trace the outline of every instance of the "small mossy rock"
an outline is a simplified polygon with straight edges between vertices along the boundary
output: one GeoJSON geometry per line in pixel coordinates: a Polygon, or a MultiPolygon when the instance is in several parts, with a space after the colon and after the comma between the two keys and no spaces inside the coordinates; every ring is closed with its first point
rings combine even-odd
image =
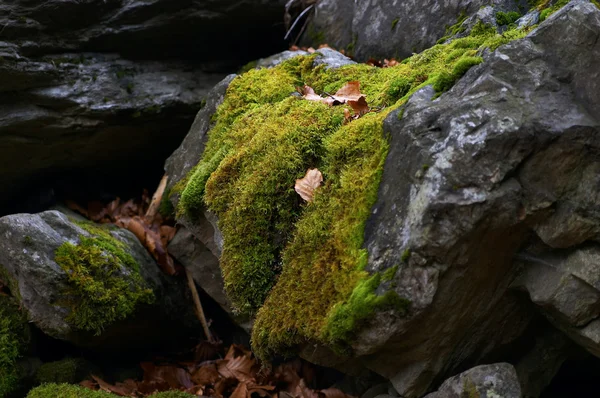
{"type": "Polygon", "coordinates": [[[55,383],[62,384],[60,383],[75,384],[83,380],[90,378],[91,373],[100,377],[101,375],[98,368],[88,361],[82,358],[67,358],[54,362],[44,363],[37,371],[35,377],[36,382],[39,384],[55,383]]]}
{"type": "Polygon", "coordinates": [[[519,381],[515,370],[513,366],[507,363],[497,363],[499,364],[484,365],[473,368],[445,381],[437,392],[426,395],[424,398],[521,398],[522,396],[519,381]]]}
{"type": "MultiPolygon", "coordinates": [[[[26,398],[111,398],[117,397],[117,395],[102,391],[93,391],[77,385],[63,384],[56,384],[52,383],[37,387],[30,391],[26,398]]],[[[160,392],[147,396],[150,398],[184,398],[193,397],[194,395],[179,391],[169,391],[165,392],[160,392]]]]}
{"type": "MultiPolygon", "coordinates": [[[[27,352],[30,341],[30,333],[25,312],[19,308],[17,301],[0,293],[0,397],[9,397],[19,389],[22,377],[18,362],[20,358],[27,352]]],[[[0,283],[3,279],[0,275],[0,283]]]]}
{"type": "Polygon", "coordinates": [[[166,343],[168,333],[184,333],[186,322],[198,326],[186,315],[190,312],[182,282],[165,276],[135,236],[128,231],[119,228],[96,225],[87,221],[79,221],[55,210],[36,214],[17,214],[0,218],[0,233],[3,237],[0,252],[0,266],[16,299],[27,314],[28,319],[47,335],[70,342],[81,347],[97,348],[100,343],[103,351],[144,349],[148,345],[166,343]]]}

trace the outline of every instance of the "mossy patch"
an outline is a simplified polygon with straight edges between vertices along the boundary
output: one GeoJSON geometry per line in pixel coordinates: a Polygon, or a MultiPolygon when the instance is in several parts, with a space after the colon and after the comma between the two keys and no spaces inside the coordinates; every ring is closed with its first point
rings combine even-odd
{"type": "Polygon", "coordinates": [[[152,290],[148,287],[139,273],[139,266],[135,260],[126,250],[126,245],[112,236],[108,230],[86,222],[80,222],[79,225],[92,235],[90,236],[80,235],[78,245],[66,241],[55,251],[55,262],[66,272],[69,288],[64,293],[60,304],[66,304],[72,309],[67,319],[75,328],[100,334],[106,326],[118,320],[124,319],[133,313],[139,304],[150,303],[155,299],[152,290]]]}
{"type": "Polygon", "coordinates": [[[484,48],[494,49],[503,44],[525,35],[526,31],[511,30],[499,35],[492,29],[483,26],[475,28],[470,36],[435,46],[390,68],[377,68],[361,64],[326,70],[324,66],[313,67],[314,56],[292,58],[271,69],[254,69],[234,79],[228,89],[224,101],[215,114],[205,151],[199,163],[173,190],[181,194],[177,213],[194,220],[207,208],[217,215],[224,242],[221,264],[227,292],[238,311],[256,316],[252,339],[257,354],[263,358],[292,351],[298,345],[314,340],[343,348],[376,311],[394,308],[400,315],[408,310],[410,304],[393,292],[382,294],[378,290],[382,277],[366,273],[367,252],[363,245],[365,223],[375,202],[385,159],[389,145],[383,130],[383,121],[391,111],[398,108],[419,88],[431,84],[440,91],[448,90],[470,67],[481,62],[480,53],[484,48]],[[309,85],[318,93],[334,93],[346,83],[357,79],[370,106],[379,110],[344,125],[343,106],[332,107],[293,96],[297,86],[309,85]],[[294,191],[294,182],[314,166],[324,174],[324,184],[317,191],[313,202],[305,204],[294,191]]]}
{"type": "Polygon", "coordinates": [[[19,371],[16,365],[17,360],[23,353],[29,341],[29,331],[27,327],[27,322],[26,315],[20,311],[16,302],[10,297],[0,294],[0,396],[5,397],[18,388],[20,377],[19,371]]]}
{"type": "Polygon", "coordinates": [[[67,358],[53,362],[45,363],[40,367],[36,373],[35,377],[37,384],[54,383],[77,383],[89,377],[91,372],[95,370],[89,361],[79,358],[67,358]]]}
{"type": "Polygon", "coordinates": [[[496,13],[496,22],[499,26],[503,26],[512,24],[516,22],[521,16],[522,15],[518,12],[513,11],[507,12],[501,12],[503,11],[496,13]]]}
{"type": "MultiPolygon", "coordinates": [[[[29,392],[27,398],[99,398],[112,398],[117,397],[117,395],[102,391],[93,391],[80,386],[67,384],[58,384],[50,383],[37,387],[29,392]]],[[[169,391],[165,392],[160,392],[149,396],[149,398],[184,398],[194,396],[184,392],[178,391],[169,391]]]]}

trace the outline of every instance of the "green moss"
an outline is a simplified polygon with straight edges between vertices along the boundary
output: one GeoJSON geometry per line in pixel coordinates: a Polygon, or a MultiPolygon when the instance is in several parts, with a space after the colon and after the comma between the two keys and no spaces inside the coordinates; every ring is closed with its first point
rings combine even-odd
{"type": "Polygon", "coordinates": [[[166,219],[174,218],[175,214],[175,209],[170,199],[172,193],[172,189],[166,189],[161,200],[158,211],[161,216],[166,219]]]}
{"type": "Polygon", "coordinates": [[[151,303],[154,298],[152,290],[147,287],[139,272],[139,266],[132,256],[125,251],[126,246],[120,241],[115,238],[105,229],[86,222],[77,223],[89,233],[91,237],[80,236],[78,245],[68,242],[63,243],[55,252],[55,261],[66,273],[69,286],[60,304],[68,305],[72,310],[67,319],[75,328],[100,334],[106,326],[118,320],[124,319],[133,313],[139,304],[151,303]]]}
{"type": "MultiPolygon", "coordinates": [[[[45,384],[30,391],[26,398],[108,398],[112,398],[117,397],[117,395],[102,391],[93,391],[77,385],[63,384],[52,384],[45,384]]],[[[194,396],[184,392],[178,391],[169,391],[165,392],[160,392],[149,396],[149,398],[184,398],[194,396]]]]}
{"type": "Polygon", "coordinates": [[[410,306],[410,301],[400,297],[396,292],[392,290],[386,292],[382,295],[377,295],[375,292],[381,281],[381,276],[377,274],[368,279],[360,281],[353,291],[350,297],[346,302],[337,304],[333,307],[329,317],[328,327],[326,333],[326,337],[328,341],[334,348],[343,347],[349,341],[351,341],[356,331],[361,328],[361,324],[370,319],[375,311],[394,310],[396,314],[401,315],[406,314],[410,306]]]}
{"type": "Polygon", "coordinates": [[[392,30],[393,32],[396,28],[399,21],[399,18],[397,18],[392,21],[391,31],[392,30]]]}
{"type": "Polygon", "coordinates": [[[445,42],[449,39],[456,35],[465,31],[467,29],[462,25],[467,18],[467,13],[463,10],[459,15],[457,21],[454,25],[446,26],[446,31],[444,36],[438,40],[437,44],[441,44],[445,42]]]}
{"type": "Polygon", "coordinates": [[[116,395],[101,391],[93,391],[76,385],[64,384],[56,384],[52,383],[50,384],[45,384],[35,388],[28,393],[27,398],[52,398],[56,397],[65,398],[114,398],[116,395]]]}
{"type": "Polygon", "coordinates": [[[36,373],[35,377],[38,384],[51,383],[77,383],[89,377],[92,370],[91,364],[87,361],[80,358],[67,358],[62,360],[43,364],[36,373]]]}
{"type": "Polygon", "coordinates": [[[402,254],[401,259],[402,262],[406,263],[410,259],[411,253],[410,249],[405,249],[402,254]]]}
{"type": "Polygon", "coordinates": [[[570,0],[560,0],[556,1],[552,6],[551,1],[547,0],[538,0],[532,5],[540,11],[540,22],[542,22],[555,12],[559,10],[570,2],[570,0]]]}
{"type": "Polygon", "coordinates": [[[498,12],[496,15],[496,22],[499,26],[503,26],[512,24],[516,22],[521,16],[522,15],[518,12],[513,11],[509,12],[498,12]]]}
{"type": "Polygon", "coordinates": [[[384,282],[388,282],[392,280],[395,276],[398,270],[399,266],[397,265],[394,266],[384,271],[381,277],[381,281],[384,282]]]}
{"type": "Polygon", "coordinates": [[[307,341],[316,340],[342,348],[378,309],[395,308],[402,314],[409,304],[393,292],[382,294],[377,290],[382,277],[366,273],[367,252],[363,245],[365,223],[375,202],[388,146],[382,122],[391,111],[399,108],[419,88],[431,84],[440,91],[446,90],[472,66],[480,62],[479,52],[524,36],[527,32],[510,30],[501,35],[486,27],[478,27],[470,36],[435,46],[390,68],[379,68],[358,64],[327,70],[324,66],[312,67],[314,56],[293,58],[271,69],[255,69],[235,78],[228,88],[224,101],[213,117],[214,126],[208,134],[208,141],[201,160],[188,175],[172,189],[181,194],[177,213],[194,220],[207,208],[217,215],[224,240],[221,263],[227,292],[238,312],[257,316],[252,337],[255,350],[260,357],[282,354],[307,341]],[[298,86],[309,85],[318,93],[333,93],[348,82],[358,80],[370,106],[384,109],[343,125],[343,106],[331,107],[290,95],[298,86]],[[324,182],[311,203],[304,203],[294,191],[294,182],[313,166],[323,172],[324,182]]]}
{"type": "Polygon", "coordinates": [[[25,314],[19,310],[17,303],[11,298],[4,295],[0,294],[0,396],[7,396],[12,392],[17,389],[20,380],[20,376],[16,362],[25,349],[29,341],[29,333],[27,327],[27,320],[25,314]]]}
{"type": "Polygon", "coordinates": [[[255,61],[248,62],[248,63],[241,67],[239,71],[238,70],[238,74],[242,74],[247,72],[257,67],[257,63],[256,59],[255,61]]]}

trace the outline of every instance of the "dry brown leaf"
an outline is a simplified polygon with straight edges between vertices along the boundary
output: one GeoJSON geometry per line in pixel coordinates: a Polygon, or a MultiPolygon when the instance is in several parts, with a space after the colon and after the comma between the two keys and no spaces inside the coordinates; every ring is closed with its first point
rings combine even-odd
{"type": "Polygon", "coordinates": [[[362,97],[364,97],[364,95],[360,93],[360,83],[357,81],[350,81],[338,90],[333,96],[336,101],[340,103],[345,103],[349,101],[358,101],[362,97]]]}
{"type": "Polygon", "coordinates": [[[159,230],[161,241],[164,247],[167,247],[168,243],[172,240],[176,232],[176,228],[166,225],[161,225],[159,229],[159,230]]]}
{"type": "Polygon", "coordinates": [[[75,202],[70,200],[66,200],[65,203],[69,209],[73,210],[89,219],[89,215],[87,209],[85,209],[75,202]]]}
{"type": "Polygon", "coordinates": [[[320,398],[318,393],[311,389],[307,387],[303,379],[302,379],[298,385],[294,394],[296,398],[320,398]]]}
{"type": "Polygon", "coordinates": [[[306,100],[322,102],[331,106],[348,103],[359,116],[369,111],[369,108],[366,101],[366,97],[360,93],[360,83],[357,81],[350,81],[338,90],[335,94],[322,97],[316,94],[314,90],[309,86],[305,85],[300,92],[306,100]]]}
{"type": "Polygon", "coordinates": [[[94,375],[90,375],[98,384],[101,390],[108,392],[113,393],[120,396],[133,396],[134,392],[133,390],[121,385],[120,386],[112,385],[106,382],[100,378],[94,375]]]}
{"type": "Polygon", "coordinates": [[[314,193],[316,189],[320,186],[323,181],[322,173],[318,169],[314,168],[315,169],[309,169],[303,178],[297,179],[294,187],[296,191],[304,200],[308,202],[312,202],[314,198],[314,193]]]}
{"type": "Polygon", "coordinates": [[[240,382],[248,382],[254,379],[251,372],[256,361],[245,356],[240,356],[233,359],[226,359],[217,361],[217,368],[220,375],[225,378],[237,379],[240,382]]]}
{"type": "Polygon", "coordinates": [[[230,398],[245,398],[249,397],[247,385],[247,383],[241,381],[231,395],[230,398]]]}
{"type": "Polygon", "coordinates": [[[79,385],[85,388],[87,388],[93,390],[97,390],[99,384],[91,380],[84,380],[80,382],[79,385]]]}
{"type": "Polygon", "coordinates": [[[247,394],[250,398],[253,394],[257,394],[261,397],[271,397],[277,393],[273,392],[275,390],[275,386],[267,385],[248,385],[248,390],[247,394]]]}
{"type": "Polygon", "coordinates": [[[220,375],[215,364],[210,364],[202,366],[192,373],[191,380],[196,384],[201,385],[214,384],[220,380],[220,375]]]}
{"type": "Polygon", "coordinates": [[[368,105],[364,96],[362,96],[357,100],[348,100],[347,102],[349,106],[353,109],[356,115],[361,116],[369,112],[371,110],[370,109],[368,105]]]}
{"type": "Polygon", "coordinates": [[[310,101],[315,101],[328,103],[326,101],[327,99],[321,97],[315,93],[314,89],[313,89],[309,86],[305,85],[303,88],[302,95],[303,93],[303,98],[310,101]]]}
{"type": "Polygon", "coordinates": [[[336,388],[327,388],[329,389],[320,390],[319,393],[320,396],[324,396],[326,398],[353,398],[353,397],[336,388]]]}

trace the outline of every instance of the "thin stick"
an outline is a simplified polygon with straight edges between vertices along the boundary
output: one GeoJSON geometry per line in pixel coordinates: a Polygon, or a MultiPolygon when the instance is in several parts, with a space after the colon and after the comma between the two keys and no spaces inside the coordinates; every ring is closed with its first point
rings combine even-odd
{"type": "Polygon", "coordinates": [[[195,305],[195,311],[197,316],[201,323],[208,341],[212,343],[213,339],[207,323],[201,303],[196,286],[191,273],[188,268],[184,267],[186,274],[188,285],[192,293],[193,300],[195,305]]]}
{"type": "Polygon", "coordinates": [[[288,40],[287,39],[294,28],[300,19],[315,6],[313,5],[312,5],[307,8],[303,10],[295,20],[292,25],[289,29],[284,38],[284,40],[288,40]]]}
{"type": "Polygon", "coordinates": [[[146,221],[152,224],[155,218],[157,213],[167,184],[168,176],[165,174],[162,178],[157,189],[153,195],[150,205],[145,215],[146,221]]]}

